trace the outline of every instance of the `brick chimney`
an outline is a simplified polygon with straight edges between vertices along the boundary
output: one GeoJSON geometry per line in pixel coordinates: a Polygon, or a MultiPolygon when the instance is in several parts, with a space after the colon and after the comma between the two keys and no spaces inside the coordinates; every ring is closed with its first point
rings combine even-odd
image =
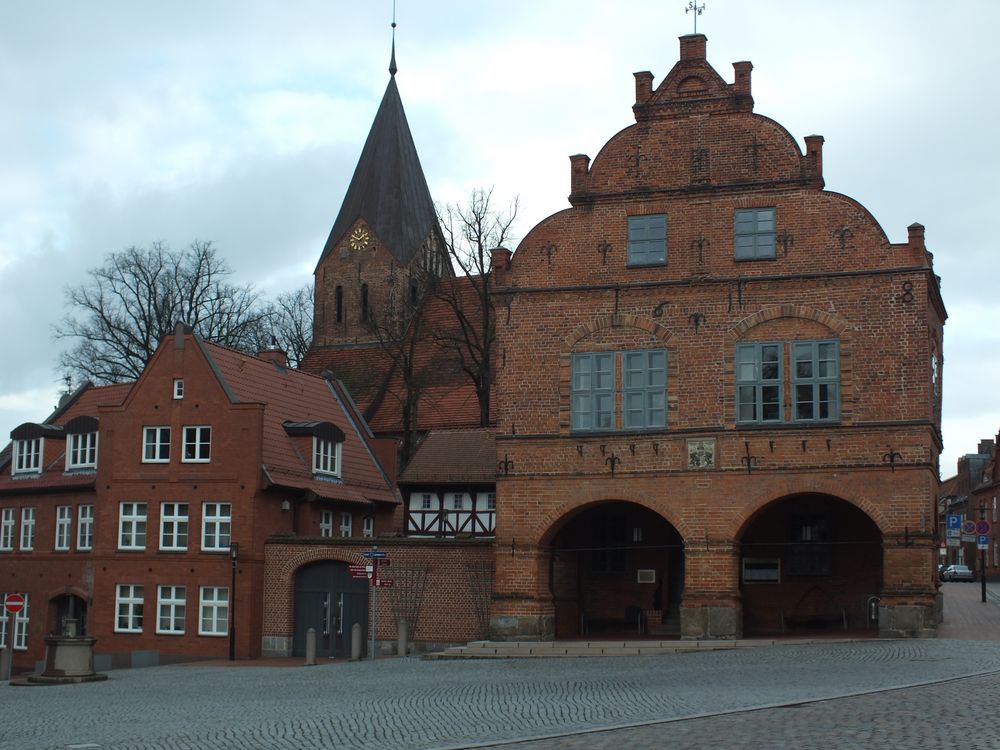
{"type": "Polygon", "coordinates": [[[994,443],[993,439],[982,439],[979,443],[978,450],[978,454],[983,455],[987,455],[991,454],[994,448],[994,443]]]}
{"type": "Polygon", "coordinates": [[[583,192],[587,186],[589,175],[589,169],[590,157],[583,154],[577,154],[569,157],[571,162],[571,193],[583,192]]]}
{"type": "Polygon", "coordinates": [[[635,82],[635,105],[641,105],[647,102],[652,95],[654,75],[649,71],[634,72],[635,82]]]}
{"type": "Polygon", "coordinates": [[[822,157],[823,145],[825,141],[824,137],[820,135],[810,135],[805,137],[806,149],[807,158],[811,161],[812,176],[821,180],[823,179],[823,161],[822,157]]]}
{"type": "Polygon", "coordinates": [[[502,247],[498,247],[490,250],[490,268],[492,272],[501,274],[510,268],[512,254],[509,249],[502,247]]]}
{"type": "Polygon", "coordinates": [[[706,58],[706,37],[702,34],[692,34],[680,36],[680,62],[699,61],[704,61],[706,58]]]}
{"type": "Polygon", "coordinates": [[[287,353],[283,350],[275,346],[271,348],[262,350],[257,353],[257,358],[274,363],[278,366],[287,369],[290,367],[287,353]]]}
{"type": "Polygon", "coordinates": [[[914,223],[908,226],[908,244],[912,249],[921,250],[925,250],[925,227],[918,223],[914,223]]]}

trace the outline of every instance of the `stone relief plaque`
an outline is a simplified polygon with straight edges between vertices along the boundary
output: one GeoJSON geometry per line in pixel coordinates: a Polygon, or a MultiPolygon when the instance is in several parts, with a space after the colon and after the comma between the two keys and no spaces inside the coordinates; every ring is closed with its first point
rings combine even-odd
{"type": "Polygon", "coordinates": [[[687,441],[688,464],[688,468],[700,469],[705,468],[711,468],[715,466],[715,439],[691,439],[687,441]]]}

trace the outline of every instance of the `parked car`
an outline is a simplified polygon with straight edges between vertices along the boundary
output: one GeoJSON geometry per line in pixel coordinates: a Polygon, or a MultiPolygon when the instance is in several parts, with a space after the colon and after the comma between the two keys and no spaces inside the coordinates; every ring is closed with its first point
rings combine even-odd
{"type": "Polygon", "coordinates": [[[971,569],[965,565],[952,564],[945,567],[941,574],[942,581],[975,581],[975,575],[971,569]]]}

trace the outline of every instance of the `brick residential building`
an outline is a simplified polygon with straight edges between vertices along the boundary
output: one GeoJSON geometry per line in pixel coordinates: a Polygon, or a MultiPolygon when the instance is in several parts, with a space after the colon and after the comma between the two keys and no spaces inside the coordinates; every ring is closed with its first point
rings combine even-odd
{"type": "Polygon", "coordinates": [[[735,83],[726,83],[706,60],[706,38],[697,34],[680,37],[680,59],[657,87],[648,71],[635,74],[635,122],[614,135],[593,161],[583,154],[570,157],[570,207],[544,220],[526,235],[512,258],[497,253],[498,293],[512,297],[509,319],[500,329],[498,345],[507,355],[497,374],[497,456],[508,463],[497,479],[497,558],[492,630],[499,637],[562,637],[594,632],[675,631],[688,638],[723,638],[818,629],[877,629],[884,636],[932,636],[941,615],[935,576],[942,330],[946,315],[921,225],[912,224],[905,242],[894,245],[864,205],[824,188],[822,136],[806,136],[804,152],[782,125],[753,111],[750,62],[734,62],[735,83]]]}

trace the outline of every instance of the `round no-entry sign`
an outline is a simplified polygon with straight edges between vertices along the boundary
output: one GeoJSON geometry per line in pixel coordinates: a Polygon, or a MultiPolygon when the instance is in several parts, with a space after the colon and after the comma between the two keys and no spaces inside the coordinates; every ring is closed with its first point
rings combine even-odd
{"type": "Polygon", "coordinates": [[[23,609],[25,604],[24,597],[19,594],[13,593],[7,595],[5,601],[5,611],[11,614],[15,614],[19,612],[23,609]]]}

